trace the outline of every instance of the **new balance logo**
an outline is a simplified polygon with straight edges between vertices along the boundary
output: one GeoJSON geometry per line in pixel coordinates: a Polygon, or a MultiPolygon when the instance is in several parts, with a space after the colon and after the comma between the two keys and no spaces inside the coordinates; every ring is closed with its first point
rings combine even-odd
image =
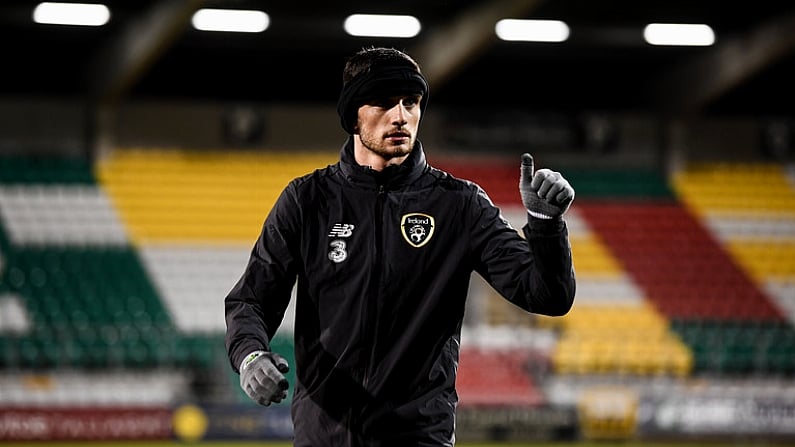
{"type": "Polygon", "coordinates": [[[331,237],[335,237],[346,238],[351,236],[353,231],[355,227],[353,224],[346,224],[336,223],[332,228],[328,236],[331,237]]]}

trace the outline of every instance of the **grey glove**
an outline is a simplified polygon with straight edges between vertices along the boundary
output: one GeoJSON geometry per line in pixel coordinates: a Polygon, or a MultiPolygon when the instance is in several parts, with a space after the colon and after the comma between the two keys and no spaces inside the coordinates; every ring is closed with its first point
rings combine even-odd
{"type": "Polygon", "coordinates": [[[272,352],[256,351],[247,356],[240,366],[240,383],[241,387],[251,399],[266,407],[273,403],[278,403],[287,398],[288,382],[283,374],[289,371],[288,363],[281,355],[272,352]]]}
{"type": "Polygon", "coordinates": [[[561,216],[567,211],[574,198],[574,189],[560,173],[546,169],[540,169],[534,172],[534,163],[533,158],[530,154],[526,153],[521,156],[521,166],[519,188],[522,201],[527,211],[535,218],[550,219],[561,216]]]}

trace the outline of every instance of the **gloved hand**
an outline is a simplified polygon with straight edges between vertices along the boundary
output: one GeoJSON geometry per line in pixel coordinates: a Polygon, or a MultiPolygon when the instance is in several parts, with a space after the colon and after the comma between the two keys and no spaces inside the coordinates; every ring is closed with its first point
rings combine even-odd
{"type": "Polygon", "coordinates": [[[255,351],[247,356],[240,366],[240,383],[241,387],[251,399],[266,407],[273,403],[279,403],[287,397],[288,382],[283,374],[289,371],[288,362],[281,356],[273,352],[255,351]]]}
{"type": "Polygon", "coordinates": [[[520,193],[523,204],[527,210],[534,218],[551,219],[563,215],[568,209],[574,198],[574,189],[560,173],[546,169],[540,169],[534,172],[534,165],[533,158],[530,154],[526,153],[521,156],[521,166],[519,186],[520,193]]]}

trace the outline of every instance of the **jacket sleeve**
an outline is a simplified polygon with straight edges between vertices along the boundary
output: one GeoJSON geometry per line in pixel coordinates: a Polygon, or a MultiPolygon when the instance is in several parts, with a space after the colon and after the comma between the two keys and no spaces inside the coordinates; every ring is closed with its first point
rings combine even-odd
{"type": "Polygon", "coordinates": [[[227,354],[232,367],[236,372],[245,355],[256,350],[270,350],[269,343],[280,325],[288,305],[296,278],[295,256],[293,248],[299,214],[294,188],[292,183],[282,192],[265,220],[260,234],[253,247],[246,267],[240,278],[225,298],[226,335],[225,340],[227,354]]]}
{"type": "Polygon", "coordinates": [[[527,311],[544,315],[559,316],[566,314],[572,308],[576,287],[576,282],[567,227],[564,218],[545,220],[527,215],[528,223],[522,228],[524,238],[503,218],[499,209],[491,201],[483,190],[478,187],[472,205],[474,224],[471,228],[471,239],[476,261],[475,269],[495,290],[512,303],[527,311]]]}

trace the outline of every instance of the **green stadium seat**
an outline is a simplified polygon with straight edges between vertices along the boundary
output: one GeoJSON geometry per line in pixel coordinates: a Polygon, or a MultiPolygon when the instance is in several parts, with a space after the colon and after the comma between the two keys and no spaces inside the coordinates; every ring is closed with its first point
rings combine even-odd
{"type": "Polygon", "coordinates": [[[693,350],[695,371],[701,373],[713,373],[737,376],[746,374],[757,375],[785,375],[795,372],[795,329],[787,322],[782,321],[746,320],[734,320],[730,321],[693,319],[678,319],[672,321],[671,326],[693,350]]]}
{"type": "Polygon", "coordinates": [[[65,184],[91,184],[95,183],[91,168],[91,161],[82,157],[73,157],[49,155],[40,157],[14,156],[8,156],[0,157],[0,183],[11,184],[48,184],[52,183],[65,184]]]}

